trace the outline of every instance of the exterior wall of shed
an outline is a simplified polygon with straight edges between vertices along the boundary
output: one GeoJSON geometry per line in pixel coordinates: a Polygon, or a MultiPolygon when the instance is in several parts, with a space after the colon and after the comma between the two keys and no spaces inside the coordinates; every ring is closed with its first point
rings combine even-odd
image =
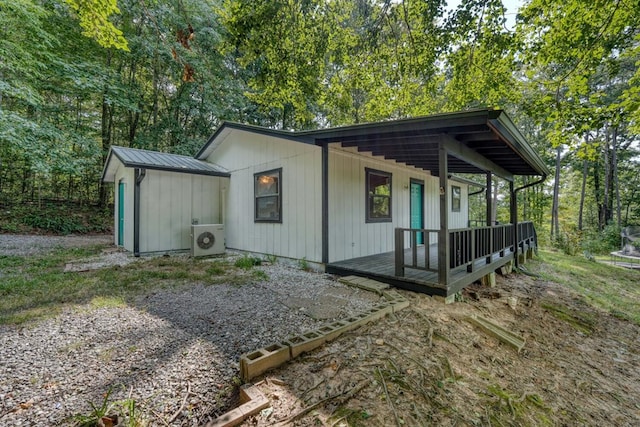
{"type": "MultiPolygon", "coordinates": [[[[416,179],[424,182],[424,228],[437,230],[440,226],[439,215],[439,179],[422,170],[365,153],[358,152],[357,149],[331,146],[329,155],[329,262],[394,251],[394,229],[397,227],[410,228],[410,179],[416,179]],[[392,173],[392,222],[366,223],[366,211],[365,167],[392,173]]],[[[468,223],[468,190],[467,185],[455,182],[449,182],[449,191],[452,185],[461,186],[461,212],[452,212],[450,190],[448,203],[449,219],[449,228],[466,228],[468,223]]]]}
{"type": "Polygon", "coordinates": [[[304,258],[313,262],[321,262],[322,243],[321,228],[322,201],[321,196],[321,151],[320,147],[280,138],[234,129],[220,143],[207,160],[226,168],[231,174],[229,185],[224,197],[226,236],[227,247],[237,249],[298,259],[304,258]],[[281,186],[282,210],[281,215],[282,223],[255,223],[254,218],[254,174],[271,170],[282,167],[281,186]]]}
{"type": "MultiPolygon", "coordinates": [[[[191,248],[191,228],[192,220],[197,219],[199,224],[216,224],[221,223],[221,194],[228,182],[229,178],[152,170],[147,170],[145,178],[141,183],[140,192],[140,253],[176,250],[186,250],[191,248]]],[[[132,241],[133,231],[131,226],[127,233],[132,241]]],[[[133,187],[129,204],[133,205],[133,187]]],[[[132,242],[130,250],[134,250],[132,242]]]]}

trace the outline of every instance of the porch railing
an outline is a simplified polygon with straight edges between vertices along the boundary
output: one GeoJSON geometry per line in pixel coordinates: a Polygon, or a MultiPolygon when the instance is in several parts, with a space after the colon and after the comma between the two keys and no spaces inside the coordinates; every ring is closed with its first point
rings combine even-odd
{"type": "MultiPolygon", "coordinates": [[[[468,272],[473,271],[474,262],[484,259],[486,264],[490,264],[494,255],[503,257],[507,251],[514,252],[514,228],[512,224],[498,225],[450,230],[448,234],[449,242],[449,270],[467,265],[468,272]]],[[[431,272],[438,272],[438,230],[424,229],[395,228],[395,275],[403,278],[405,268],[409,268],[431,272]],[[409,243],[409,253],[407,257],[405,243],[409,243]],[[407,235],[409,240],[405,240],[407,235]]],[[[532,222],[522,222],[517,225],[518,248],[523,251],[525,247],[535,247],[537,240],[535,228],[532,222]]]]}

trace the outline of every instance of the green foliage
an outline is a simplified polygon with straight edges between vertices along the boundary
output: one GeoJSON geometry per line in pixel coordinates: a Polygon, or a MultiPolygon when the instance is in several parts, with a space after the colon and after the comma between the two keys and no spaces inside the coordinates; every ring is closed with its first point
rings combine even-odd
{"type": "Polygon", "coordinates": [[[109,19],[111,15],[120,13],[116,0],[64,0],[77,14],[83,31],[83,35],[94,39],[102,46],[106,48],[112,47],[128,51],[128,45],[121,30],[117,29],[109,19]]]}
{"type": "Polygon", "coordinates": [[[577,254],[580,250],[580,233],[576,229],[572,228],[565,228],[556,236],[553,242],[553,246],[563,251],[565,254],[573,256],[577,254]]]}
{"type": "Polygon", "coordinates": [[[266,256],[266,260],[269,264],[273,264],[277,263],[278,258],[277,257],[275,254],[267,254],[266,256]]]}
{"type": "Polygon", "coordinates": [[[105,393],[102,401],[97,405],[93,402],[88,402],[92,409],[88,415],[79,414],[74,416],[75,426],[80,427],[94,427],[100,424],[102,418],[109,415],[114,415],[110,413],[114,408],[114,403],[110,402],[110,397],[112,392],[112,388],[108,388],[110,389],[105,393]]]}
{"type": "Polygon", "coordinates": [[[582,247],[584,250],[594,254],[607,254],[613,251],[621,249],[621,228],[614,224],[608,224],[602,231],[592,230],[586,233],[585,234],[582,241],[582,247]]]}
{"type": "Polygon", "coordinates": [[[87,414],[77,414],[72,417],[75,427],[93,427],[103,425],[103,417],[111,417],[113,422],[117,419],[117,426],[137,427],[145,425],[140,414],[137,410],[135,399],[126,399],[118,401],[111,401],[112,387],[105,394],[101,402],[97,405],[90,401],[91,411],[87,414]]]}
{"type": "Polygon", "coordinates": [[[71,203],[45,203],[41,204],[28,204],[5,206],[2,210],[3,215],[0,219],[0,231],[16,233],[21,232],[47,232],[56,234],[87,233],[100,233],[109,232],[112,227],[112,213],[107,209],[101,209],[94,206],[81,206],[71,203]]]}
{"type": "Polygon", "coordinates": [[[305,271],[310,271],[311,269],[311,268],[305,256],[302,258],[297,260],[298,267],[302,270],[305,271]]]}
{"type": "Polygon", "coordinates": [[[263,270],[259,270],[255,269],[257,270],[253,270],[251,274],[252,274],[253,279],[257,280],[258,281],[265,281],[269,279],[269,277],[263,270]]]}
{"type": "MultiPolygon", "coordinates": [[[[580,255],[576,256],[570,256],[558,251],[539,250],[540,260],[534,260],[526,267],[546,280],[554,281],[576,291],[577,295],[587,303],[605,311],[617,317],[629,320],[640,325],[640,288],[636,285],[640,279],[640,271],[622,268],[602,262],[592,262],[580,255]]],[[[570,315],[577,318],[584,317],[577,312],[570,315]]],[[[589,320],[586,316],[581,322],[589,324],[589,320]]]]}
{"type": "MultiPolygon", "coordinates": [[[[588,160],[584,229],[600,228],[615,218],[614,177],[618,178],[623,224],[636,222],[640,211],[637,154],[633,149],[639,121],[639,6],[635,3],[532,0],[520,8],[516,29],[505,28],[505,10],[500,0],[462,0],[455,10],[447,11],[444,1],[310,1],[188,0],[175,3],[74,0],[43,2],[0,0],[0,162],[0,198],[17,202],[53,199],[108,205],[110,188],[99,185],[100,174],[109,146],[120,145],[193,155],[223,119],[295,130],[365,122],[487,106],[505,108],[547,164],[553,165],[550,146],[567,146],[566,159],[588,160]]],[[[541,187],[523,191],[518,202],[526,218],[547,225],[548,192],[541,187]]],[[[576,223],[578,202],[565,199],[561,223],[576,223]]],[[[567,175],[583,165],[577,162],[562,166],[562,183],[579,180],[579,175],[567,175]]],[[[75,229],[74,223],[48,224],[40,218],[28,220],[53,231],[75,229]]],[[[0,221],[2,231],[20,232],[23,222],[0,221]]]]}
{"type": "Polygon", "coordinates": [[[236,260],[234,265],[239,268],[246,269],[251,269],[252,267],[261,265],[262,261],[262,259],[257,257],[250,256],[246,254],[236,260]]]}

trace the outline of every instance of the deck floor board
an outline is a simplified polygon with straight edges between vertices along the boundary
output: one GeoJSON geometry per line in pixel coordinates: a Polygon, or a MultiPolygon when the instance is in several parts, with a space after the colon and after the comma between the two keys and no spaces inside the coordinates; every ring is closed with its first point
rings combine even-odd
{"type": "MultiPolygon", "coordinates": [[[[398,287],[436,295],[448,295],[448,290],[444,285],[439,283],[437,272],[409,268],[405,268],[405,276],[395,276],[395,255],[393,251],[334,262],[327,264],[327,272],[340,275],[353,275],[365,277],[391,284],[398,287]]],[[[498,252],[491,256],[491,263],[487,264],[485,258],[478,259],[474,262],[473,271],[476,272],[496,269],[510,261],[513,257],[511,253],[507,251],[502,258],[498,252]]],[[[450,270],[449,284],[459,289],[470,284],[477,279],[478,274],[468,273],[465,266],[450,270]]],[[[437,246],[431,245],[429,252],[429,268],[437,269],[438,262],[437,257],[437,246]]],[[[420,245],[417,249],[418,265],[425,267],[425,246],[420,245]]],[[[412,255],[411,249],[405,249],[405,263],[410,263],[412,255]]]]}

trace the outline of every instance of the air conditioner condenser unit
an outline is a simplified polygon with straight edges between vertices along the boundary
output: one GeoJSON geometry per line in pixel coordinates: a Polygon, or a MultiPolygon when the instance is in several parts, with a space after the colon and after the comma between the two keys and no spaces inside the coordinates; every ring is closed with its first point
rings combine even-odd
{"type": "Polygon", "coordinates": [[[225,241],[224,224],[199,224],[191,226],[191,256],[195,257],[221,254],[225,252],[225,241]]]}

